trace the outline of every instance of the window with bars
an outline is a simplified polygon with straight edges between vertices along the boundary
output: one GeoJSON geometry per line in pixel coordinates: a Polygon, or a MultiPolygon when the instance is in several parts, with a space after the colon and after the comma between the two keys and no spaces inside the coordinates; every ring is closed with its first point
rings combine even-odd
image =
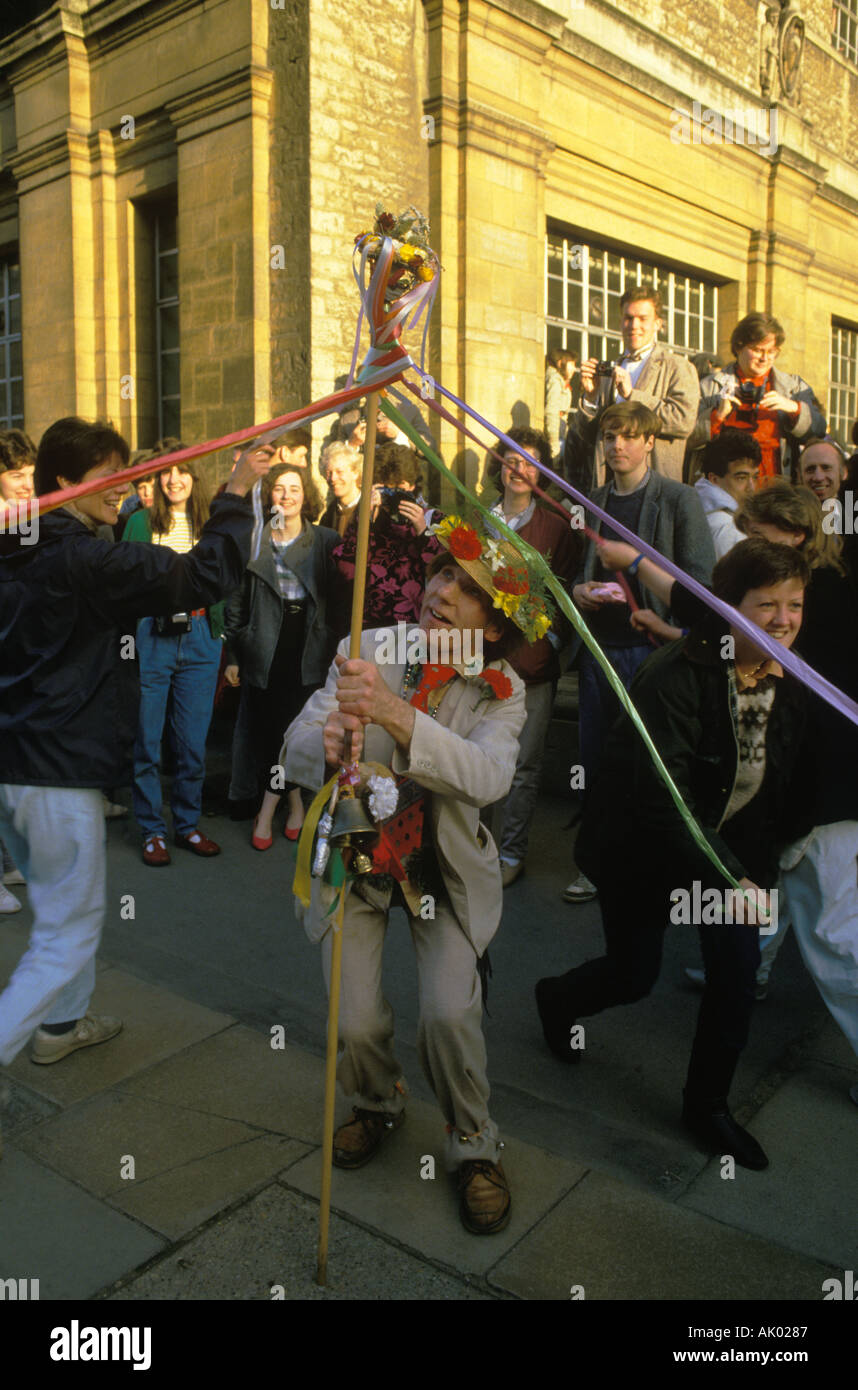
{"type": "Polygon", "coordinates": [[[1,260],[0,265],[0,424],[4,428],[23,428],[24,422],[23,405],[23,385],[21,323],[20,267],[16,260],[1,260]]]}
{"type": "Polygon", "coordinates": [[[663,305],[663,325],[658,338],[673,350],[686,355],[716,351],[717,329],[717,285],[679,272],[654,262],[642,259],[632,251],[624,255],[593,243],[588,244],[556,232],[549,232],[546,239],[546,351],[559,348],[577,352],[581,361],[594,357],[601,360],[614,359],[622,352],[620,299],[625,289],[646,282],[659,291],[663,305]]]}
{"type": "Polygon", "coordinates": [[[858,416],[858,327],[833,322],[831,332],[830,376],[828,420],[830,432],[841,445],[851,450],[851,428],[858,416]]]}
{"type": "Polygon", "coordinates": [[[834,0],[832,11],[833,28],[832,41],[834,48],[853,62],[858,63],[858,0],[834,0]]]}
{"type": "Polygon", "coordinates": [[[154,218],[156,352],[157,377],[158,431],[160,438],[181,436],[180,425],[181,407],[180,392],[179,319],[177,220],[175,209],[157,209],[154,218]]]}

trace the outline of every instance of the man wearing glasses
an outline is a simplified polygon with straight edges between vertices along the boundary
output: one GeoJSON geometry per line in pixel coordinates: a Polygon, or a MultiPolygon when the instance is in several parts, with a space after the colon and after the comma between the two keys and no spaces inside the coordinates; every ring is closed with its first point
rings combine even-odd
{"type": "Polygon", "coordinates": [[[689,443],[692,449],[717,436],[724,427],[746,430],[757,440],[762,454],[759,482],[781,475],[789,477],[796,461],[800,442],[810,436],[825,436],[826,420],[811,387],[801,377],[782,372],[774,365],[786,336],[782,325],[769,313],[755,312],[744,317],[734,328],[731,341],[734,363],[704,378],[700,386],[701,399],[696,428],[689,443]]]}

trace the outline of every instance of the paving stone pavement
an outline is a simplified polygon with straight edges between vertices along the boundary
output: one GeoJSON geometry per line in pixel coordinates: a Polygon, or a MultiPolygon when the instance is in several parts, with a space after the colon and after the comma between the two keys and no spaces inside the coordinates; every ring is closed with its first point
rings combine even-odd
{"type": "MultiPolygon", "coordinates": [[[[434,1106],[412,1099],[405,1125],[391,1136],[371,1165],[357,1173],[334,1172],[328,1288],[314,1284],[318,1212],[323,1061],[297,1047],[271,1047],[271,1037],[111,966],[100,970],[96,998],[98,1010],[123,1014],[130,1022],[120,1037],[49,1067],[35,1067],[23,1052],[9,1070],[14,1098],[4,1117],[6,1152],[0,1171],[1,1276],[39,1278],[42,1298],[134,1300],[272,1299],[543,1300],[822,1299],[822,1281],[858,1264],[858,1250],[842,1205],[853,1181],[849,1126],[858,1120],[843,1103],[844,1068],[810,1057],[760,1111],[754,1131],[779,1150],[779,1163],[766,1174],[744,1172],[723,1181],[717,1159],[705,1163],[674,1200],[510,1136],[503,1158],[513,1189],[513,1216],[506,1230],[486,1240],[467,1235],[458,1220],[454,1187],[443,1166],[443,1130],[434,1106]],[[822,1126],[831,1136],[830,1165],[821,1181],[812,1136],[822,1126]],[[797,1184],[806,1197],[802,1212],[792,1211],[797,1184]]],[[[349,1111],[341,1096],[338,1119],[349,1111]]]]}

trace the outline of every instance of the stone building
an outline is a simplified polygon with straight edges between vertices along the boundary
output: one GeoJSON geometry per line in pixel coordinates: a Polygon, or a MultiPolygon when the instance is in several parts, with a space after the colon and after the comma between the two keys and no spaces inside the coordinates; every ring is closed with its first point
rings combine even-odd
{"type": "MultiPolygon", "coordinates": [[[[811,381],[842,439],[858,414],[858,141],[858,0],[757,4],[750,0],[623,0],[385,0],[374,6],[343,0],[18,0],[0,32],[0,422],[23,423],[35,436],[60,412],[110,416],[137,447],[169,432],[195,442],[265,419],[330,391],[350,360],[357,304],[350,263],[352,238],[369,223],[376,198],[428,210],[444,273],[432,323],[429,370],[500,426],[524,417],[541,424],[544,351],[555,344],[610,357],[618,344],[618,295],[641,276],[657,281],[667,304],[664,337],[680,351],[727,350],[732,324],[750,308],[770,308],[785,324],[783,363],[811,381]]],[[[479,459],[444,425],[441,446],[473,481],[479,459]]]]}

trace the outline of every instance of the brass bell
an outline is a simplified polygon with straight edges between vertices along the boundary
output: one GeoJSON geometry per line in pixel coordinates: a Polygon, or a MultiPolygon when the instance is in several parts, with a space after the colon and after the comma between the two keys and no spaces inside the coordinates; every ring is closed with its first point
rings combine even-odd
{"type": "Polygon", "coordinates": [[[341,850],[351,849],[353,853],[351,868],[358,874],[371,873],[372,861],[369,853],[379,840],[379,833],[368,814],[360,798],[344,792],[340,797],[335,808],[332,827],[329,836],[330,845],[341,850]]]}

